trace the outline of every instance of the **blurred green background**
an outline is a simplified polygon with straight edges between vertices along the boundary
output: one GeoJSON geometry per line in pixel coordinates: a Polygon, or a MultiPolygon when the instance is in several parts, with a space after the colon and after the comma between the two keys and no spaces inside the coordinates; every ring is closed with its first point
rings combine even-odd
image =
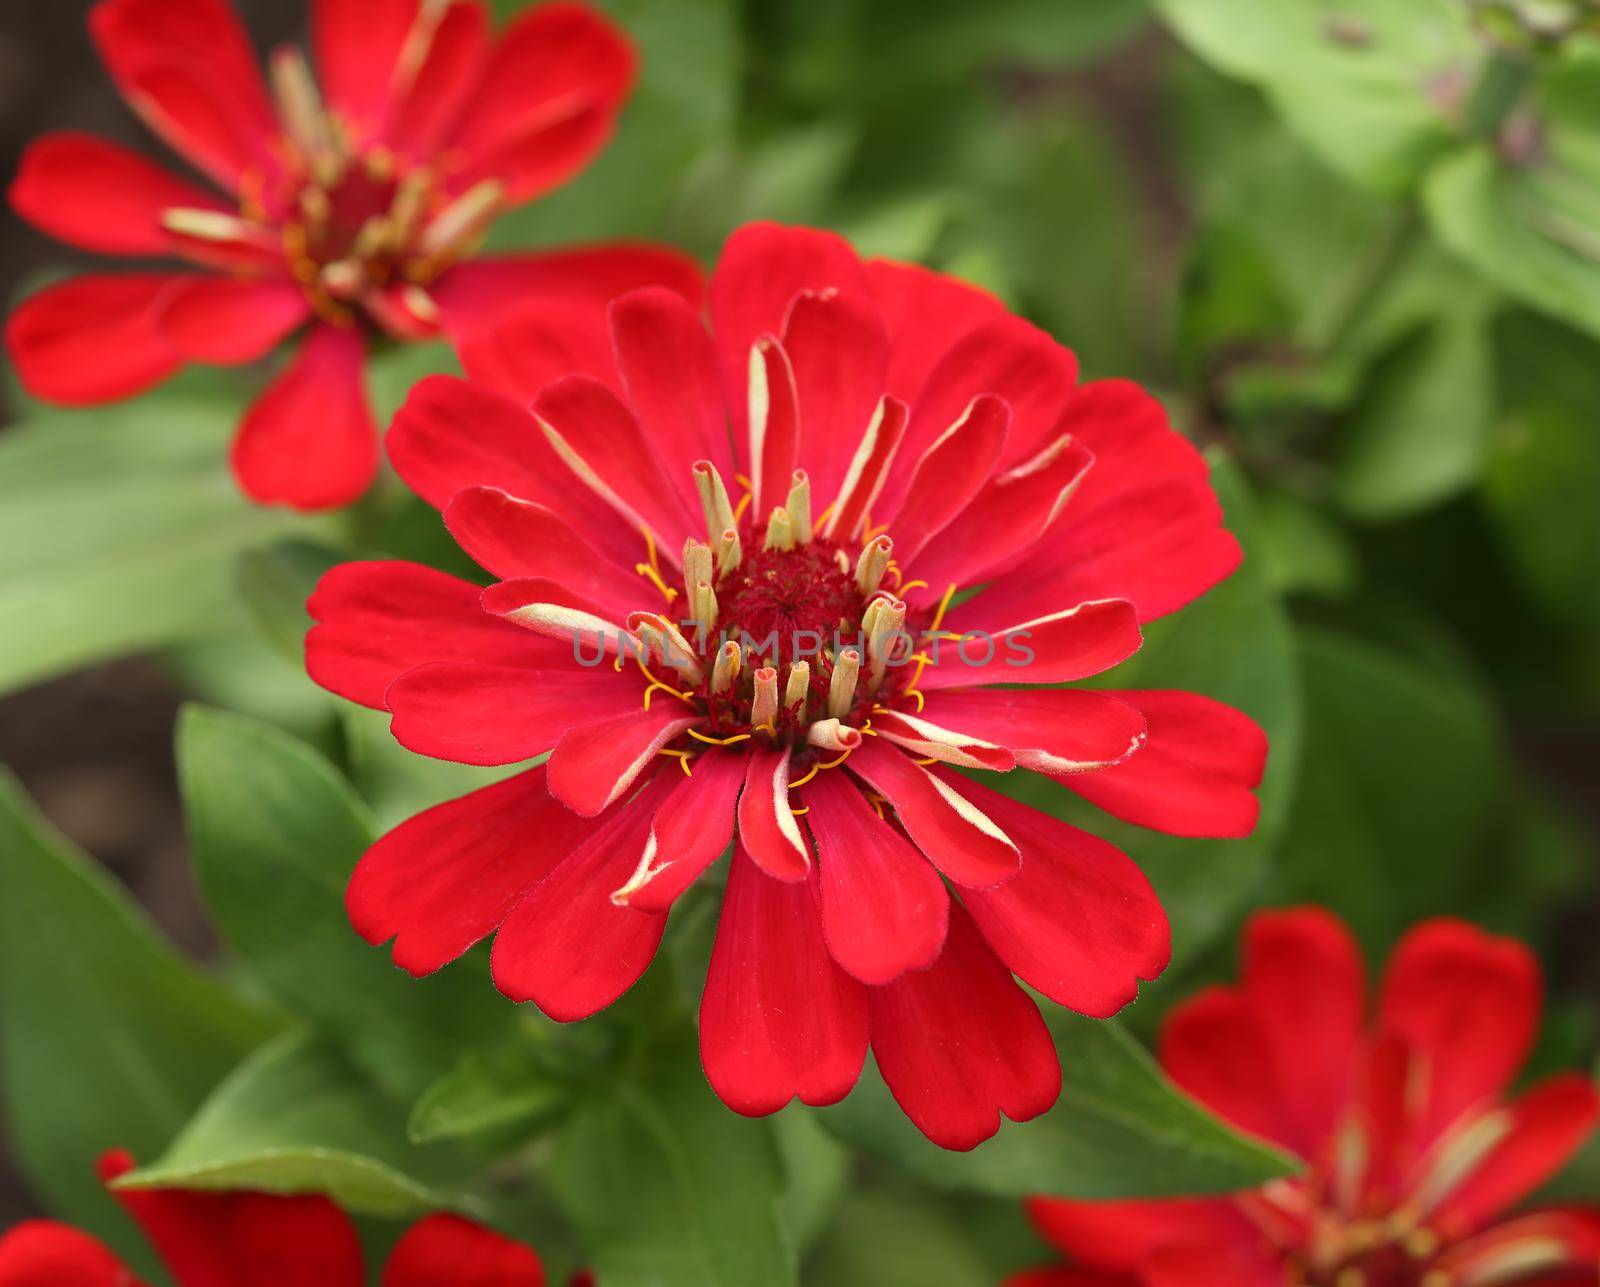
{"type": "MultiPolygon", "coordinates": [[[[917,0],[614,0],[606,5],[641,45],[644,76],[613,147],[568,189],[497,224],[494,244],[510,246],[636,235],[676,241],[710,261],[730,228],[756,216],[839,228],[865,252],[918,260],[981,282],[1078,351],[1087,377],[1130,376],[1152,387],[1209,455],[1248,563],[1234,580],[1167,622],[1114,682],[1192,688],[1239,704],[1267,726],[1275,744],[1261,831],[1248,842],[1188,842],[1113,829],[1156,881],[1175,923],[1175,966],[1126,1015],[1127,1027],[1147,1038],[1170,1000],[1232,970],[1235,930],[1252,907],[1315,899],[1348,917],[1376,962],[1404,927],[1430,914],[1456,913],[1535,944],[1551,987],[1539,1068],[1592,1063],[1600,992],[1596,881],[1600,779],[1600,22],[1578,0],[917,0]]],[[[348,549],[444,560],[438,523],[390,482],[345,520],[311,520],[248,510],[218,465],[235,410],[263,372],[190,375],[138,403],[91,413],[48,412],[11,390],[12,427],[0,436],[0,703],[0,754],[55,827],[106,862],[185,949],[229,963],[251,949],[205,869],[199,794],[216,789],[171,769],[174,714],[189,696],[275,726],[323,752],[386,823],[485,776],[411,762],[390,749],[381,723],[340,709],[298,673],[299,600],[318,569],[348,549]],[[201,865],[202,902],[184,853],[201,865]]],[[[896,1150],[847,1123],[825,1135],[806,1119],[775,1134],[791,1180],[782,1200],[810,1282],[944,1287],[984,1283],[1035,1254],[1004,1186],[918,1171],[945,1190],[933,1199],[882,1161],[896,1150]],[[852,1162],[835,1135],[868,1148],[852,1162]]],[[[95,67],[82,25],[85,4],[11,5],[0,11],[0,118],[7,161],[41,128],[71,126],[142,139],[95,67]]],[[[6,217],[0,269],[12,294],[72,259],[6,217]]],[[[392,355],[374,371],[375,395],[387,413],[416,375],[451,363],[429,348],[392,355]]],[[[264,43],[296,35],[298,5],[261,0],[240,6],[264,43]]],[[[192,736],[275,738],[208,714],[185,724],[192,736]]],[[[1600,1159],[1590,1153],[1559,1183],[1568,1191],[1600,1191],[1600,1159]]],[[[14,1136],[29,1079],[11,1042],[9,1084],[14,1136]]],[[[235,1016],[242,1051],[282,1018],[235,1016]]],[[[12,1182],[0,1225],[33,1201],[12,1182]]],[[[702,949],[693,924],[675,940],[689,961],[702,949]]],[[[602,1177],[566,1175],[567,1195],[602,1177]]]]}

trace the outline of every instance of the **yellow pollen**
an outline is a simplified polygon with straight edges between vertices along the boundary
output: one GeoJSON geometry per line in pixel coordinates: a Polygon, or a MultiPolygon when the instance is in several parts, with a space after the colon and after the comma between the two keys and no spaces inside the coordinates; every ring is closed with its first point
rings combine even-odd
{"type": "MultiPolygon", "coordinates": [[[[911,591],[918,588],[928,588],[928,583],[924,580],[918,579],[900,584],[897,583],[897,593],[903,598],[911,591]]],[[[897,566],[895,570],[898,576],[899,570],[897,566]]]]}
{"type": "Polygon", "coordinates": [[[657,753],[664,755],[678,758],[686,777],[692,777],[692,770],[691,761],[694,754],[688,751],[668,748],[663,748],[657,753]]]}
{"type": "Polygon", "coordinates": [[[693,729],[684,730],[691,737],[705,744],[726,747],[752,738],[753,734],[748,732],[736,734],[723,738],[715,738],[693,729]]]}
{"type": "Polygon", "coordinates": [[[799,807],[790,807],[790,815],[798,817],[809,813],[809,806],[803,806],[799,807]]]}

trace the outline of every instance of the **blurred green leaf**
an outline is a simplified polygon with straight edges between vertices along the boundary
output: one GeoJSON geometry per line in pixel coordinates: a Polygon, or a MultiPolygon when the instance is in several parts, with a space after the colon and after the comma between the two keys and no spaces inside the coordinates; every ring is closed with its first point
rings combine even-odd
{"type": "Polygon", "coordinates": [[[1440,238],[1487,277],[1531,305],[1600,335],[1600,53],[1588,52],[1555,64],[1542,79],[1534,104],[1508,124],[1498,146],[1483,142],[1441,161],[1428,176],[1424,191],[1426,209],[1440,238]]]}
{"type": "Polygon", "coordinates": [[[1346,510],[1367,521],[1390,519],[1440,501],[1476,483],[1488,450],[1494,397],[1492,348],[1486,308],[1476,306],[1471,289],[1457,289],[1451,305],[1373,365],[1360,398],[1342,422],[1335,448],[1334,491],[1346,510]]]}
{"type": "Polygon", "coordinates": [[[969,1193],[954,1199],[906,1188],[859,1190],[845,1205],[814,1255],[806,1261],[801,1281],[809,1287],[835,1287],[840,1284],[880,1287],[993,1287],[1007,1272],[1054,1258],[1029,1232],[1017,1202],[986,1204],[969,1193]],[[998,1240],[986,1237],[987,1229],[974,1228],[974,1215],[988,1216],[998,1206],[1011,1218],[998,1240]]]}
{"type": "Polygon", "coordinates": [[[1483,497],[1511,560],[1538,602],[1555,619],[1600,631],[1600,453],[1595,410],[1600,407],[1600,343],[1539,318],[1523,315],[1508,317],[1497,331],[1500,379],[1505,388],[1503,418],[1484,479],[1483,497]]]}
{"type": "Polygon", "coordinates": [[[817,1240],[844,1199],[851,1180],[852,1160],[849,1150],[821,1126],[816,1115],[800,1103],[792,1103],[771,1119],[786,1179],[781,1208],[783,1224],[797,1250],[803,1252],[817,1240]]]}
{"type": "Polygon", "coordinates": [[[191,706],[182,711],[178,732],[179,771],[196,873],[217,922],[257,981],[289,1010],[309,1021],[390,1093],[409,1100],[453,1065],[464,1045],[491,1040],[510,1023],[515,1010],[464,962],[418,981],[392,966],[387,948],[369,946],[352,931],[344,907],[344,890],[356,862],[378,834],[372,816],[338,772],[311,748],[275,728],[237,715],[191,706]]]}
{"type": "Polygon", "coordinates": [[[145,1159],[159,1152],[202,1100],[239,1060],[276,1030],[277,1020],[224,990],[160,940],[123,890],[47,825],[12,778],[0,772],[0,1012],[9,1130],[19,1161],[38,1195],[58,1216],[105,1237],[143,1266],[150,1257],[129,1223],[99,1185],[95,1160],[106,1149],[122,1147],[145,1159]]]}
{"type": "Polygon", "coordinates": [[[10,430],[0,440],[0,619],[8,623],[0,647],[0,692],[102,659],[180,640],[214,636],[236,628],[243,617],[233,586],[233,559],[240,550],[288,531],[316,531],[316,520],[253,506],[239,494],[224,465],[227,439],[239,409],[224,402],[182,400],[158,395],[120,407],[45,416],[10,430]]]}
{"type": "Polygon", "coordinates": [[[249,1189],[274,1193],[323,1192],[353,1212],[392,1217],[449,1206],[447,1193],[421,1177],[432,1159],[405,1144],[403,1116],[380,1096],[334,1048],[300,1032],[288,1032],[261,1049],[220,1085],[163,1155],[119,1181],[120,1187],[178,1187],[209,1190],[249,1189]]]}
{"type": "Polygon", "coordinates": [[[779,1287],[796,1282],[794,1255],[778,1216],[784,1178],[769,1123],[730,1113],[706,1085],[695,1051],[692,1029],[684,1023],[619,1082],[597,1084],[553,1139],[546,1176],[590,1255],[597,1278],[608,1287],[779,1287]]]}
{"type": "Polygon", "coordinates": [[[1471,682],[1440,667],[1325,629],[1303,629],[1299,648],[1306,693],[1306,736],[1295,809],[1282,843],[1279,876],[1289,897],[1323,903],[1350,921],[1369,947],[1391,944],[1413,920],[1450,911],[1470,912],[1472,895],[1483,884],[1485,843],[1500,793],[1501,766],[1494,715],[1471,682]]]}
{"type": "Polygon", "coordinates": [[[1425,164],[1451,143],[1482,53],[1471,34],[1466,6],[1453,0],[1280,0],[1267,6],[1252,0],[1157,0],[1166,21],[1200,55],[1224,71],[1261,87],[1293,130],[1333,166],[1352,179],[1375,188],[1394,190],[1410,185],[1425,164]]]}
{"type": "Polygon", "coordinates": [[[534,1125],[558,1115],[570,1102],[572,1087],[538,1071],[520,1049],[509,1047],[489,1052],[468,1051],[418,1098],[408,1119],[408,1135],[414,1143],[477,1137],[534,1125]]]}
{"type": "Polygon", "coordinates": [[[263,636],[298,669],[303,669],[305,636],[312,623],[305,604],[323,573],[346,558],[343,553],[329,546],[301,539],[292,539],[246,551],[239,558],[237,578],[242,596],[263,636]]]}
{"type": "Polygon", "coordinates": [[[1336,522],[1293,494],[1282,490],[1264,490],[1257,498],[1258,539],[1264,578],[1281,594],[1305,593],[1326,597],[1341,597],[1353,590],[1360,574],[1353,545],[1336,522]]]}
{"type": "Polygon", "coordinates": [[[1163,1077],[1150,1055],[1115,1021],[1089,1020],[1046,1006],[1062,1061],[1064,1084],[1060,1103],[1045,1116],[1026,1123],[1004,1123],[998,1135],[968,1153],[949,1152],[929,1142],[895,1105],[882,1079],[870,1068],[847,1100],[821,1112],[823,1123],[847,1142],[938,1188],[1019,1197],[1040,1192],[1079,1198],[1151,1197],[1221,1193],[1249,1187],[1292,1173],[1298,1164],[1266,1145],[1237,1134],[1202,1106],[1182,1095],[1163,1077]]]}

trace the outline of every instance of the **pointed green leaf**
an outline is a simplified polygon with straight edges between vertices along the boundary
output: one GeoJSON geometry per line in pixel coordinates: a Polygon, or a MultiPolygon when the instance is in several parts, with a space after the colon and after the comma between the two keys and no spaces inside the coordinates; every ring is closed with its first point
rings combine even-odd
{"type": "Polygon", "coordinates": [[[276,1019],[241,1001],[187,962],[158,937],[124,891],[48,826],[12,779],[0,773],[0,1031],[11,1136],[20,1162],[40,1198],[62,1217],[113,1238],[130,1251],[139,1245],[113,1203],[102,1191],[94,1171],[95,1159],[107,1148],[126,1147],[142,1158],[156,1155],[221,1078],[276,1028],[276,1019]]]}

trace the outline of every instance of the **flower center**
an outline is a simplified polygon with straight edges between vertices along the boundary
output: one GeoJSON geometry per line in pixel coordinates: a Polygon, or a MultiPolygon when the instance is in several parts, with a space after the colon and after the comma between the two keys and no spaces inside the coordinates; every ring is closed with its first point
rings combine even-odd
{"type": "Polygon", "coordinates": [[[244,177],[238,216],[207,210],[170,209],[162,221],[194,258],[227,269],[256,273],[273,259],[285,264],[323,320],[347,326],[362,320],[399,339],[422,339],[438,333],[439,311],[427,288],[446,268],[476,249],[501,204],[502,185],[489,179],[455,193],[436,165],[408,163],[379,142],[356,142],[344,121],[325,109],[305,58],[297,48],[285,47],[272,56],[272,86],[282,133],[274,143],[282,168],[271,182],[258,172],[244,177]]]}
{"type": "MultiPolygon", "coordinates": [[[[689,539],[683,553],[685,599],[670,590],[671,611],[633,613],[628,624],[649,651],[650,665],[675,671],[674,682],[656,681],[706,712],[708,740],[759,736],[800,751],[809,746],[835,752],[856,745],[874,707],[908,691],[920,669],[906,624],[907,605],[882,584],[886,576],[898,585],[890,538],[878,536],[861,543],[827,536],[813,528],[808,475],[796,470],[785,503],[773,509],[765,526],[738,519],[716,468],[704,460],[695,465],[695,478],[713,543],[689,539]]],[[[652,563],[638,569],[667,591],[652,563]]]]}

